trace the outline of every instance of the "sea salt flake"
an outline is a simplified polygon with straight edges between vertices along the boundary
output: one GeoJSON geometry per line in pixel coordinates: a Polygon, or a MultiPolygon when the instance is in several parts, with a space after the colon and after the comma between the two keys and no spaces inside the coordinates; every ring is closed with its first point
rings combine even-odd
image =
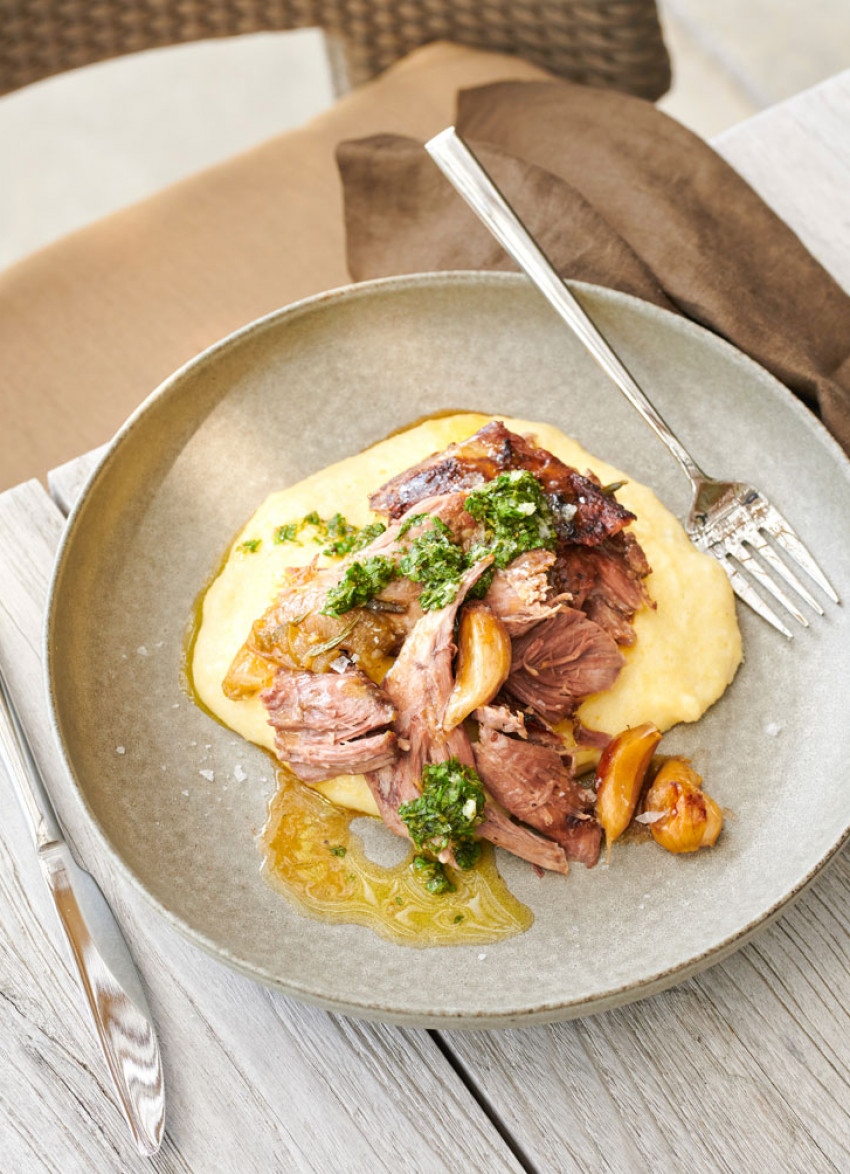
{"type": "Polygon", "coordinates": [[[188,790],[184,790],[180,793],[185,797],[189,797],[190,793],[188,790]]]}
{"type": "Polygon", "coordinates": [[[651,824],[663,818],[665,813],[662,811],[646,811],[636,817],[635,822],[643,824],[651,824]]]}
{"type": "Polygon", "coordinates": [[[487,957],[486,953],[479,953],[478,956],[478,961],[483,960],[487,957]]]}
{"type": "Polygon", "coordinates": [[[206,779],[207,781],[212,782],[214,781],[215,777],[214,771],[210,769],[202,769],[198,772],[201,777],[206,779]]]}
{"type": "Polygon", "coordinates": [[[136,650],[137,655],[144,657],[148,656],[148,650],[145,645],[140,645],[136,650]]]}
{"type": "Polygon", "coordinates": [[[234,770],[234,777],[237,782],[240,783],[244,782],[248,776],[241,764],[237,764],[234,770]]]}
{"type": "Polygon", "coordinates": [[[777,737],[781,731],[782,728],[780,724],[774,722],[770,722],[765,727],[765,733],[771,737],[777,737]]]}
{"type": "Polygon", "coordinates": [[[118,745],[115,749],[117,754],[123,756],[126,752],[126,748],[122,745],[118,745]]]}

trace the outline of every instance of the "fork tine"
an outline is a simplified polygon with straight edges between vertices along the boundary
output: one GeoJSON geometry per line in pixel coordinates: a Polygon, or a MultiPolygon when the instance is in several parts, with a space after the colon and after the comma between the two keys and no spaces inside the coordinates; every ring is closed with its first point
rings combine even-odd
{"type": "Polygon", "coordinates": [[[786,627],[766,604],[740,571],[735,567],[726,556],[722,547],[716,546],[709,548],[710,552],[720,563],[729,578],[734,592],[749,606],[758,614],[789,640],[793,638],[792,632],[786,627]]]}
{"type": "Polygon", "coordinates": [[[823,609],[807,589],[797,578],[776,553],[771,545],[760,532],[754,531],[746,534],[744,540],[756,550],[760,556],[809,606],[821,616],[825,614],[823,609]]]}
{"type": "Polygon", "coordinates": [[[732,555],[741,565],[748,574],[766,591],[770,594],[804,627],[808,627],[808,620],[768,573],[764,569],[752,553],[742,542],[727,538],[724,544],[728,554],[732,555]]]}
{"type": "Polygon", "coordinates": [[[766,507],[760,520],[760,527],[773,537],[786,552],[821,588],[834,602],[839,603],[839,597],[819,566],[795,531],[774,506],[765,503],[766,507]]]}

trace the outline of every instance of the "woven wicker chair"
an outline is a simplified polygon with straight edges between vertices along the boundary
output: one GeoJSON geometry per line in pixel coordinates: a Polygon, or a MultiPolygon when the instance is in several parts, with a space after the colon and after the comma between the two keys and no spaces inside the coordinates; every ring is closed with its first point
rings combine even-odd
{"type": "Polygon", "coordinates": [[[416,47],[433,40],[444,39],[478,48],[512,53],[564,77],[592,85],[615,88],[654,100],[666,91],[670,82],[670,64],[661,34],[654,0],[338,0],[0,0],[0,94],[62,71],[131,52],[178,43],[255,32],[319,26],[343,43],[349,83],[356,86],[416,47]]]}

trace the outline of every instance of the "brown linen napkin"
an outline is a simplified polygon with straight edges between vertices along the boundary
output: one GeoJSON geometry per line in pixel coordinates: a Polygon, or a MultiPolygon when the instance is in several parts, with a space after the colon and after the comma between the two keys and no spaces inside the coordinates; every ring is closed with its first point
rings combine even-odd
{"type": "Polygon", "coordinates": [[[106,441],[123,420],[160,381],[200,350],[250,320],[304,296],[347,283],[341,197],[333,152],[340,140],[387,130],[426,139],[451,121],[457,89],[506,78],[533,79],[548,76],[534,66],[513,57],[438,42],[416,51],[373,82],[351,93],[305,127],[283,135],[74,234],[0,274],[0,491],[106,441]]]}
{"type": "MultiPolygon", "coordinates": [[[[459,93],[456,122],[562,275],[619,289],[681,313],[721,335],[762,364],[811,406],[817,408],[835,437],[850,453],[850,298],[742,178],[702,140],[640,98],[557,81],[503,81],[459,93]]],[[[459,268],[516,268],[447,183],[417,141],[386,134],[340,145],[337,154],[344,190],[349,269],[355,281],[405,272],[459,268]]]]}

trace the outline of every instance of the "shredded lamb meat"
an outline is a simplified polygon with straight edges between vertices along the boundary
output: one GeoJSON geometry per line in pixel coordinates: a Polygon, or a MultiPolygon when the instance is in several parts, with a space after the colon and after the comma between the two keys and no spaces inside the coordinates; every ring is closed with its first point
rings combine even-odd
{"type": "Polygon", "coordinates": [[[356,774],[385,767],[395,761],[398,752],[396,734],[389,728],[397,713],[388,695],[357,668],[353,667],[342,673],[318,673],[282,669],[277,672],[273,684],[260,695],[275,733],[276,754],[302,781],[315,783],[344,774],[356,774]]]}
{"type": "Polygon", "coordinates": [[[473,745],[477,770],[488,791],[514,816],[537,829],[564,848],[568,858],[592,866],[597,860],[601,839],[601,827],[591,814],[595,800],[594,793],[578,784],[564,765],[557,751],[534,743],[509,737],[490,726],[481,725],[478,742],[473,745]]]}
{"type": "Polygon", "coordinates": [[[594,548],[565,544],[560,545],[552,573],[555,590],[570,595],[575,607],[582,609],[589,618],[605,630],[620,645],[632,645],[635,639],[632,623],[636,611],[645,604],[652,604],[643,581],[650,570],[643,551],[632,535],[622,533],[594,548]]]}
{"type": "MultiPolygon", "coordinates": [[[[412,541],[422,532],[424,524],[412,526],[402,540],[398,535],[407,518],[402,517],[369,545],[335,566],[320,569],[313,564],[288,570],[284,587],[274,602],[253,625],[250,634],[232,662],[221,688],[230,700],[241,700],[269,686],[278,667],[324,672],[341,651],[358,656],[364,668],[379,679],[387,667],[387,658],[395,654],[422,614],[418,601],[421,586],[404,577],[393,581],[370,603],[338,617],[322,614],[328,591],[339,583],[351,562],[388,554],[412,541]]],[[[429,513],[445,523],[458,541],[469,542],[478,532],[478,524],[464,510],[464,493],[450,493],[419,503],[415,513],[429,513]]]]}
{"type": "Polygon", "coordinates": [[[594,546],[635,520],[635,516],[604,490],[596,477],[581,474],[523,436],[510,432],[502,421],[492,421],[463,443],[452,445],[392,478],[370,496],[370,507],[377,512],[397,519],[413,505],[428,497],[458,490],[471,490],[502,473],[514,469],[525,469],[535,476],[550,499],[556,516],[563,519],[562,536],[572,542],[594,546]]]}
{"type": "MultiPolygon", "coordinates": [[[[539,479],[554,513],[558,535],[557,556],[551,573],[553,596],[571,595],[574,606],[607,631],[619,645],[634,643],[632,620],[639,607],[652,604],[643,582],[651,570],[639,543],[624,528],[636,519],[592,474],[580,474],[525,437],[509,431],[501,421],[491,422],[462,444],[451,445],[388,481],[369,498],[372,509],[396,519],[431,495],[470,490],[510,469],[527,469],[539,479]]],[[[510,585],[510,567],[493,578],[497,601],[510,585]]],[[[508,616],[494,609],[510,625],[510,607],[516,607],[517,600],[507,606],[508,616]]],[[[546,594],[534,599],[534,606],[543,608],[546,594]]]]}
{"type": "Polygon", "coordinates": [[[555,616],[540,623],[513,641],[511,671],[504,687],[505,691],[525,705],[529,706],[548,721],[555,722],[571,715],[584,697],[609,688],[619,675],[624,660],[613,639],[580,611],[565,606],[555,616]]]}
{"type": "Polygon", "coordinates": [[[512,560],[506,568],[496,570],[485,599],[492,612],[502,620],[511,636],[516,636],[543,620],[555,614],[558,609],[557,603],[547,602],[552,594],[548,573],[556,561],[555,553],[545,550],[533,550],[512,560]]]}
{"type": "MultiPolygon", "coordinates": [[[[278,599],[256,623],[225,678],[224,691],[235,698],[260,693],[274,731],[277,755],[306,783],[346,774],[364,774],[386,825],[396,834],[408,836],[398,806],[419,797],[424,767],[454,758],[478,771],[486,790],[485,818],[475,833],[542,868],[567,873],[570,859],[592,866],[598,857],[602,829],[592,814],[596,795],[574,779],[575,754],[567,750],[552,724],[573,716],[577,745],[603,745],[608,736],[584,728],[574,715],[581,699],[611,687],[625,662],[618,646],[634,642],[633,615],[650,600],[644,582],[650,569],[640,545],[625,528],[635,519],[592,474],[582,474],[496,420],[462,444],[452,445],[387,482],[369,499],[373,509],[389,518],[387,530],[366,547],[328,570],[310,566],[294,570],[278,599]],[[555,521],[554,550],[532,549],[493,573],[484,601],[506,627],[512,643],[511,671],[497,698],[475,710],[479,739],[473,744],[462,724],[446,734],[442,722],[454,684],[455,621],[468,593],[490,567],[493,556],[482,558],[464,574],[454,600],[440,610],[422,611],[421,585],[399,575],[370,602],[338,617],[321,615],[328,590],[339,582],[351,562],[394,552],[423,532],[423,523],[399,531],[416,514],[440,517],[466,552],[486,534],[464,508],[469,491],[512,469],[528,470],[539,480],[555,521]],[[329,672],[342,654],[343,672],[329,672]]],[[[449,848],[440,857],[453,864],[449,848]]]]}

